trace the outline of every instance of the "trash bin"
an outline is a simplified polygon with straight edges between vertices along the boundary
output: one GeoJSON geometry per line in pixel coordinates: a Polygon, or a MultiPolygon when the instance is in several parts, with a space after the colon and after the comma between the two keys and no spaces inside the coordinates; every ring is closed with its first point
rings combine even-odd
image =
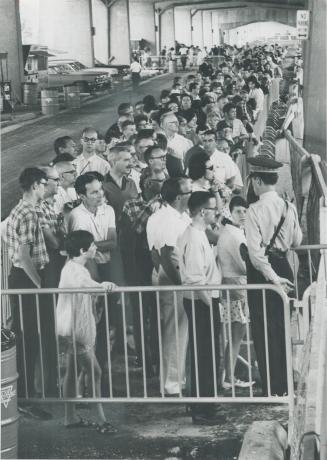
{"type": "Polygon", "coordinates": [[[59,95],[58,90],[50,90],[46,89],[48,90],[42,90],[41,93],[41,104],[42,114],[47,115],[54,115],[58,113],[59,111],[59,95]]]}
{"type": "Polygon", "coordinates": [[[66,86],[65,88],[64,86],[65,101],[67,108],[74,109],[80,108],[80,91],[79,87],[75,86],[66,86]]]}
{"type": "Polygon", "coordinates": [[[37,105],[38,101],[38,87],[37,83],[33,83],[29,82],[23,84],[23,100],[24,104],[28,105],[33,106],[37,105]]]}
{"type": "Polygon", "coordinates": [[[170,60],[169,63],[168,69],[169,73],[177,73],[177,64],[176,60],[170,60]]]}
{"type": "Polygon", "coordinates": [[[17,446],[18,434],[18,421],[17,398],[17,379],[18,377],[16,365],[16,342],[14,333],[6,329],[1,329],[1,459],[14,459],[18,458],[17,446]]]}

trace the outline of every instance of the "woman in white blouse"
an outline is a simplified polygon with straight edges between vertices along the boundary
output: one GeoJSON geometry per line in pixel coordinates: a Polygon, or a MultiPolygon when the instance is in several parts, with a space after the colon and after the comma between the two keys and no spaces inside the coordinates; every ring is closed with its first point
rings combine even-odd
{"type": "Polygon", "coordinates": [[[264,94],[256,77],[252,76],[247,80],[247,82],[250,90],[249,95],[249,99],[254,99],[256,104],[256,108],[253,112],[254,119],[257,120],[258,118],[259,113],[263,110],[264,102],[264,94]]]}

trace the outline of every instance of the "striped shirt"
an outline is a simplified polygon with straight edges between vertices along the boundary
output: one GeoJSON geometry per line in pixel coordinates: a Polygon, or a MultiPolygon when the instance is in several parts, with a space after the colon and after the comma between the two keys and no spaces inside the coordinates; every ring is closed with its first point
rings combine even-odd
{"type": "Polygon", "coordinates": [[[35,266],[38,270],[43,268],[49,261],[49,259],[41,226],[40,218],[38,216],[35,208],[32,204],[22,198],[17,206],[12,210],[9,216],[7,226],[7,234],[8,254],[14,266],[22,268],[19,257],[19,250],[22,245],[28,245],[30,248],[30,255],[35,266]]]}

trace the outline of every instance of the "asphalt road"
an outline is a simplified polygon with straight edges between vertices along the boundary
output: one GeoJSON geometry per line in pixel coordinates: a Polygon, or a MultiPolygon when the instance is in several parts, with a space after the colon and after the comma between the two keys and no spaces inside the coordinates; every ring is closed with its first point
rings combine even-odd
{"type": "Polygon", "coordinates": [[[65,112],[53,117],[30,124],[2,136],[1,155],[1,219],[5,218],[17,203],[21,194],[18,183],[18,177],[23,168],[48,163],[54,156],[53,143],[56,138],[65,135],[69,135],[77,141],[83,128],[87,126],[91,126],[104,133],[108,127],[117,120],[117,108],[120,102],[135,102],[141,99],[147,94],[152,94],[157,98],[163,88],[169,88],[174,76],[169,73],[144,82],[140,85],[138,91],[134,92],[130,89],[124,89],[83,107],[77,111],[65,112]]]}

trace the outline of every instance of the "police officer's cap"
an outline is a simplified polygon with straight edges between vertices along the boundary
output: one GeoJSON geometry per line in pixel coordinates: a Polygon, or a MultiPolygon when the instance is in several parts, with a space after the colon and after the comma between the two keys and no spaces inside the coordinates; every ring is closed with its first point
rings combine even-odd
{"type": "Polygon", "coordinates": [[[252,157],[247,159],[247,161],[250,165],[250,174],[253,173],[278,173],[278,169],[282,167],[283,165],[282,163],[275,160],[265,155],[258,155],[254,157],[252,157]]]}

